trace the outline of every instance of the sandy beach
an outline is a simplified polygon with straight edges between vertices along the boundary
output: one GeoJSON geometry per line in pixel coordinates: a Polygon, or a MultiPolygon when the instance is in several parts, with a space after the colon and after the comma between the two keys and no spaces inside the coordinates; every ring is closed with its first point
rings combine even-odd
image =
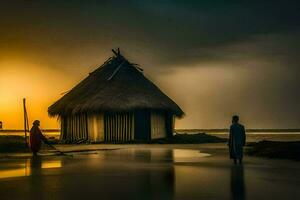
{"type": "Polygon", "coordinates": [[[49,152],[44,151],[39,159],[32,159],[29,154],[1,154],[0,181],[0,189],[1,199],[92,199],[96,198],[109,199],[203,199],[296,199],[300,198],[299,188],[300,184],[300,163],[295,161],[266,159],[246,156],[243,165],[236,166],[228,159],[226,143],[217,144],[167,145],[79,145],[56,145],[59,149],[69,153],[74,157],[48,155],[49,152]]]}

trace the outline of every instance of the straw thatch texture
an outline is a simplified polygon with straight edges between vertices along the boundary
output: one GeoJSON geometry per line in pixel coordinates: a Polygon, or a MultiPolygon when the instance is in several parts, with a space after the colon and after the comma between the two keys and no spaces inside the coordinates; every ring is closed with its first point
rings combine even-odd
{"type": "Polygon", "coordinates": [[[183,116],[183,112],[176,103],[175,103],[150,81],[149,81],[137,67],[126,60],[123,56],[119,54],[105,62],[104,64],[93,72],[86,78],[60,99],[48,108],[48,112],[50,116],[54,116],[58,115],[62,116],[71,115],[82,113],[116,112],[124,112],[133,111],[139,109],[144,109],[161,110],[169,112],[179,117],[183,116]]]}

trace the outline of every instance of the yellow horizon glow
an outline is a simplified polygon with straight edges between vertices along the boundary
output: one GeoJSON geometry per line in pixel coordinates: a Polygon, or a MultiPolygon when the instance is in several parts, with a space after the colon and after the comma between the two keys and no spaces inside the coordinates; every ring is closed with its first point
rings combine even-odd
{"type": "Polygon", "coordinates": [[[65,78],[65,75],[50,68],[45,67],[41,68],[39,65],[20,61],[0,61],[0,119],[3,123],[3,129],[23,129],[23,106],[22,102],[23,98],[26,98],[27,104],[27,108],[30,126],[34,119],[39,119],[41,122],[41,128],[59,128],[59,124],[56,118],[49,118],[47,111],[48,107],[60,97],[60,93],[69,89],[73,83],[70,82],[70,79],[65,78]]]}

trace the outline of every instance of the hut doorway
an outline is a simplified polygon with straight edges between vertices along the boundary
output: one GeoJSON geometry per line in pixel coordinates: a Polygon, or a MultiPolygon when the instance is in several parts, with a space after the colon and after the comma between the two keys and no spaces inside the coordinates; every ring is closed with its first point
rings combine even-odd
{"type": "Polygon", "coordinates": [[[146,110],[136,110],[135,113],[135,139],[138,140],[151,140],[151,124],[150,115],[150,111],[146,110]]]}

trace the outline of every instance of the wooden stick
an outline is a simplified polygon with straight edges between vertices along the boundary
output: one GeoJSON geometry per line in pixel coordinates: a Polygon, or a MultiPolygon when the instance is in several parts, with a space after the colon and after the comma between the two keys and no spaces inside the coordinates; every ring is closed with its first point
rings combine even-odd
{"type": "Polygon", "coordinates": [[[49,143],[46,143],[47,145],[61,154],[61,155],[73,157],[72,155],[65,154],[65,153],[59,150],[55,147],[49,143]]]}
{"type": "Polygon", "coordinates": [[[23,105],[24,119],[24,128],[25,142],[25,146],[28,147],[27,142],[27,130],[28,120],[26,108],[26,100],[27,99],[23,98],[23,105]]]}

